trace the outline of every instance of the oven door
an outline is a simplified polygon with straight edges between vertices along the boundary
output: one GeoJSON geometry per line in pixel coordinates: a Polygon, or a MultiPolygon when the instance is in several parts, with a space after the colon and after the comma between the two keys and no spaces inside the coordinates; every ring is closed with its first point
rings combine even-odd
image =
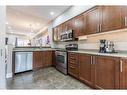
{"type": "Polygon", "coordinates": [[[67,68],[67,52],[63,51],[57,51],[55,52],[56,56],[56,65],[58,65],[64,68],[67,68]]]}

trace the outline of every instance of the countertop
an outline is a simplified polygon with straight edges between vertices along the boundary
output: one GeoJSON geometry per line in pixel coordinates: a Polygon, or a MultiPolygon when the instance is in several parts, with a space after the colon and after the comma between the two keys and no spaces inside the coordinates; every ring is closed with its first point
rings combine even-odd
{"type": "Polygon", "coordinates": [[[77,51],[68,51],[68,52],[81,53],[89,54],[94,55],[106,56],[117,57],[123,57],[127,58],[127,51],[119,51],[116,53],[100,53],[96,50],[79,50],[77,51]]]}
{"type": "MultiPolygon", "coordinates": [[[[127,51],[118,51],[118,53],[99,53],[98,50],[88,50],[80,49],[76,51],[69,51],[67,52],[80,53],[88,54],[95,55],[105,56],[118,57],[122,57],[127,58],[127,51]]],[[[27,52],[40,51],[46,51],[59,50],[58,48],[54,49],[56,48],[14,48],[13,51],[16,52],[27,52]]]]}
{"type": "Polygon", "coordinates": [[[16,52],[27,52],[40,51],[50,51],[55,50],[57,49],[49,48],[14,48],[13,51],[16,52]]]}

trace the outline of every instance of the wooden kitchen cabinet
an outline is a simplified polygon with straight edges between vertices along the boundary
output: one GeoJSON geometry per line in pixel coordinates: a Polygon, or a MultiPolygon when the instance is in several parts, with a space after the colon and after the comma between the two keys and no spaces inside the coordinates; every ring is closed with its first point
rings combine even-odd
{"type": "Polygon", "coordinates": [[[78,58],[78,53],[73,53],[69,52],[68,55],[68,73],[73,76],[77,78],[78,78],[79,72],[78,58]]]}
{"type": "Polygon", "coordinates": [[[82,36],[84,35],[85,30],[85,26],[84,22],[85,24],[84,19],[84,15],[82,14],[78,15],[80,16],[75,17],[74,22],[74,29],[75,37],[82,36]]]}
{"type": "Polygon", "coordinates": [[[110,57],[102,56],[96,56],[95,59],[95,86],[96,88],[105,89],[118,89],[119,87],[119,58],[110,57]]]}
{"type": "Polygon", "coordinates": [[[85,35],[92,34],[100,32],[100,28],[101,14],[101,7],[97,7],[99,6],[95,7],[84,13],[84,17],[85,19],[84,22],[86,23],[85,27],[86,25],[86,30],[85,35]]]}
{"type": "Polygon", "coordinates": [[[57,41],[58,31],[56,26],[54,29],[53,27],[53,41],[57,41]]]}
{"type": "Polygon", "coordinates": [[[103,32],[114,30],[119,29],[121,29],[122,24],[121,11],[121,6],[102,6],[102,21],[100,27],[100,31],[103,32]]]}
{"type": "Polygon", "coordinates": [[[39,69],[46,67],[52,66],[52,51],[34,51],[33,54],[33,66],[34,70],[39,69]]]}
{"type": "Polygon", "coordinates": [[[43,68],[45,60],[44,59],[44,52],[43,51],[39,52],[41,51],[34,51],[33,54],[33,69],[38,69],[43,68]]]}
{"type": "Polygon", "coordinates": [[[55,68],[56,64],[56,58],[55,51],[52,51],[52,64],[55,68]]]}
{"type": "Polygon", "coordinates": [[[79,60],[79,79],[87,84],[91,86],[94,85],[94,75],[93,77],[94,71],[93,73],[94,68],[92,68],[92,64],[93,60],[92,62],[93,58],[92,60],[93,56],[86,54],[84,54],[80,53],[78,58],[79,60]]]}
{"type": "Polygon", "coordinates": [[[127,58],[122,58],[120,61],[120,89],[127,89],[127,58]]]}
{"type": "Polygon", "coordinates": [[[127,6],[122,6],[122,28],[127,28],[127,6]]]}
{"type": "Polygon", "coordinates": [[[43,59],[45,58],[44,68],[45,67],[53,66],[52,65],[52,51],[43,51],[45,52],[44,55],[45,55],[43,59]]]}

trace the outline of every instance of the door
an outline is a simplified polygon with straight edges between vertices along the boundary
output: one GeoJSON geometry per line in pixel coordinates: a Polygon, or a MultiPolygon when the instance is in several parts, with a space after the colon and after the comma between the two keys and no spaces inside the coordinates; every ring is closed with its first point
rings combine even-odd
{"type": "Polygon", "coordinates": [[[26,71],[27,59],[27,52],[16,52],[15,55],[15,73],[17,73],[21,72],[26,71]]]}
{"type": "Polygon", "coordinates": [[[126,59],[124,58],[120,60],[120,89],[127,89],[127,57],[126,59]]]}
{"type": "Polygon", "coordinates": [[[83,14],[80,15],[75,18],[75,31],[74,32],[76,37],[81,36],[85,35],[84,34],[84,27],[85,29],[84,22],[84,18],[83,14]]]}
{"type": "Polygon", "coordinates": [[[101,31],[103,32],[108,31],[119,29],[120,29],[122,25],[121,12],[121,7],[119,6],[103,6],[102,9],[102,23],[100,27],[101,27],[101,31]]]}
{"type": "Polygon", "coordinates": [[[63,68],[67,68],[67,53],[63,51],[55,51],[56,59],[56,65],[57,65],[63,68]]]}
{"type": "Polygon", "coordinates": [[[34,52],[33,53],[33,67],[34,69],[38,69],[42,68],[45,61],[45,59],[44,52],[36,51],[34,52]]]}
{"type": "Polygon", "coordinates": [[[52,66],[52,51],[45,51],[45,57],[44,55],[45,60],[44,67],[52,66]]]}
{"type": "Polygon", "coordinates": [[[60,41],[61,37],[61,33],[63,32],[62,28],[62,24],[58,26],[57,27],[58,31],[57,36],[57,41],[60,41]]]}
{"type": "Polygon", "coordinates": [[[118,89],[119,87],[119,58],[110,57],[102,56],[97,56],[95,59],[95,87],[103,89],[118,89]]]}
{"type": "Polygon", "coordinates": [[[89,34],[93,34],[99,32],[100,32],[100,23],[101,17],[100,12],[101,14],[101,8],[99,7],[94,7],[94,8],[85,13],[84,14],[85,21],[83,22],[86,22],[86,30],[85,34],[88,35],[89,34]]]}
{"type": "Polygon", "coordinates": [[[127,6],[122,6],[122,28],[127,28],[127,6]]]}
{"type": "Polygon", "coordinates": [[[33,52],[27,52],[27,57],[26,66],[26,70],[32,70],[33,68],[33,52]]]}
{"type": "Polygon", "coordinates": [[[56,26],[53,30],[53,41],[58,41],[58,30],[56,26]]]}
{"type": "Polygon", "coordinates": [[[80,79],[86,83],[91,84],[92,84],[91,81],[92,83],[91,74],[92,72],[91,71],[92,67],[91,69],[92,63],[92,56],[85,54],[79,54],[79,79],[80,79]]]}

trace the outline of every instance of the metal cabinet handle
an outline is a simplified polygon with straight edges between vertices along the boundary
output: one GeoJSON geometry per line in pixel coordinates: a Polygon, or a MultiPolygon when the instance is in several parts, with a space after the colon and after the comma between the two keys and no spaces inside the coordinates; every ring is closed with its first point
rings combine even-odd
{"type": "Polygon", "coordinates": [[[69,67],[73,69],[76,67],[70,66],[69,67]]]}
{"type": "Polygon", "coordinates": [[[123,70],[123,65],[122,67],[123,64],[121,59],[120,61],[120,72],[124,71],[123,70]]]}
{"type": "Polygon", "coordinates": [[[125,16],[124,21],[125,26],[127,26],[127,16],[126,18],[125,16]]]}
{"type": "Polygon", "coordinates": [[[97,32],[100,32],[100,25],[98,25],[97,30],[97,32]]]}
{"type": "Polygon", "coordinates": [[[101,23],[99,29],[100,31],[99,32],[103,31],[102,30],[102,25],[101,23]]]}
{"type": "Polygon", "coordinates": [[[93,64],[92,55],[91,57],[91,64],[93,64]]]}

